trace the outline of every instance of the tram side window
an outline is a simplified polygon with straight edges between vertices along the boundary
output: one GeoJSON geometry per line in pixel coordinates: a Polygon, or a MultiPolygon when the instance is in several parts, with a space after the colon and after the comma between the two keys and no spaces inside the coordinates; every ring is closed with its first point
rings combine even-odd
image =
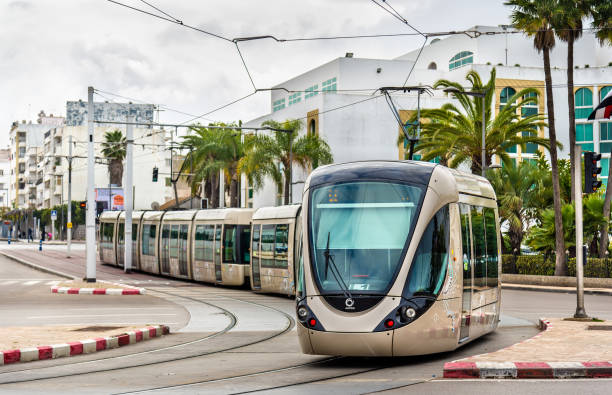
{"type": "Polygon", "coordinates": [[[220,252],[221,248],[221,226],[219,223],[216,227],[215,232],[215,249],[214,260],[216,263],[220,263],[221,256],[220,252]]]}
{"type": "Polygon", "coordinates": [[[194,246],[195,256],[195,260],[200,260],[200,261],[204,260],[204,226],[202,225],[197,225],[195,231],[195,241],[194,246]]]}
{"type": "Polygon", "coordinates": [[[261,266],[263,267],[274,268],[275,266],[274,254],[275,238],[275,225],[262,225],[261,242],[261,266]]]}
{"type": "Polygon", "coordinates": [[[225,225],[224,229],[223,250],[224,248],[223,257],[223,263],[228,263],[232,264],[236,263],[236,253],[235,249],[236,243],[236,225],[225,225]]]}
{"type": "Polygon", "coordinates": [[[156,225],[150,225],[149,231],[149,235],[148,246],[149,251],[148,255],[155,256],[155,250],[156,230],[156,225]]]}
{"type": "Polygon", "coordinates": [[[102,246],[103,248],[112,249],[112,245],[114,229],[114,224],[112,223],[105,223],[103,224],[102,235],[102,246]]]}
{"type": "Polygon", "coordinates": [[[251,231],[250,226],[238,226],[239,231],[238,232],[240,236],[240,256],[242,264],[250,264],[250,237],[251,231]]]}
{"type": "Polygon", "coordinates": [[[473,206],[471,208],[472,233],[474,253],[474,290],[478,291],[486,289],[486,239],[484,218],[483,211],[483,207],[473,206]]]}
{"type": "Polygon", "coordinates": [[[204,225],[204,261],[213,261],[214,233],[214,225],[204,225]]]}
{"type": "Polygon", "coordinates": [[[142,255],[155,256],[155,237],[156,225],[143,225],[142,230],[142,255]]]}
{"type": "Polygon", "coordinates": [[[463,266],[463,270],[464,288],[471,288],[471,272],[470,265],[472,257],[471,244],[471,236],[469,220],[470,214],[470,206],[465,204],[459,204],[460,211],[460,215],[462,239],[462,250],[463,254],[462,258],[463,266]]]}
{"type": "Polygon", "coordinates": [[[173,225],[171,226],[170,237],[170,257],[173,258],[178,258],[178,247],[179,229],[179,225],[173,225]]]}
{"type": "Polygon", "coordinates": [[[275,251],[275,268],[288,269],[288,242],[289,224],[276,224],[275,251]]]}
{"type": "Polygon", "coordinates": [[[260,234],[260,225],[253,225],[253,229],[252,234],[253,232],[252,241],[252,245],[251,249],[253,258],[258,258],[259,256],[260,234]]]}
{"type": "Polygon", "coordinates": [[[185,224],[181,224],[183,225],[180,225],[179,238],[179,243],[181,258],[182,260],[186,260],[187,258],[188,241],[189,225],[185,224]]]}
{"type": "Polygon", "coordinates": [[[123,243],[124,245],[124,225],[125,225],[124,223],[120,223],[119,225],[118,234],[118,243],[122,245],[123,243]]]}
{"type": "Polygon", "coordinates": [[[169,246],[170,230],[170,226],[168,225],[163,225],[162,230],[162,243],[163,253],[166,257],[167,259],[167,255],[169,252],[169,246]]]}
{"type": "Polygon", "coordinates": [[[498,287],[498,262],[499,258],[498,253],[498,246],[497,233],[494,208],[484,208],[484,212],[486,231],[486,248],[487,252],[486,267],[486,285],[489,287],[498,287]]]}
{"type": "Polygon", "coordinates": [[[448,260],[448,249],[450,234],[450,226],[448,205],[438,211],[430,221],[420,241],[412,264],[410,270],[408,280],[408,293],[411,295],[426,295],[435,296],[440,292],[446,276],[446,271],[448,260]]]}

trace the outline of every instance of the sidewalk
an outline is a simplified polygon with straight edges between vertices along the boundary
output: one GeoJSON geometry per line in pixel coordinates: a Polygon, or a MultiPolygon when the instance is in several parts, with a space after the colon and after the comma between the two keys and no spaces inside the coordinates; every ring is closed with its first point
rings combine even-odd
{"type": "Polygon", "coordinates": [[[561,319],[541,319],[540,324],[543,331],[534,337],[494,352],[474,356],[444,364],[444,378],[575,378],[579,377],[592,378],[612,377],[612,322],[576,321],[568,321],[561,319]]]}

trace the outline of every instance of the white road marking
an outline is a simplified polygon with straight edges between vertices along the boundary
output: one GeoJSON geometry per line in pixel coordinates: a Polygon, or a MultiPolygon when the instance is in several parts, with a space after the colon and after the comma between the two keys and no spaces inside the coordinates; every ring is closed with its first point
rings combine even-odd
{"type": "Polygon", "coordinates": [[[35,280],[33,281],[28,281],[24,283],[23,284],[23,285],[28,286],[37,284],[41,281],[35,280]]]}
{"type": "Polygon", "coordinates": [[[55,285],[61,283],[61,281],[50,281],[45,284],[47,285],[55,285]]]}
{"type": "Polygon", "coordinates": [[[6,286],[14,284],[18,282],[19,281],[5,281],[0,284],[2,286],[6,286]]]}

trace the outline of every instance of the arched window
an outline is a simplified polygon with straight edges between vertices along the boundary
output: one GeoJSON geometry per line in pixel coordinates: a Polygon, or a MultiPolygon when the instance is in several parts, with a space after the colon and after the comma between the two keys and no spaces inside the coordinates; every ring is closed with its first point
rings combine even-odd
{"type": "MultiPolygon", "coordinates": [[[[586,120],[592,111],[593,107],[593,99],[592,91],[587,88],[580,88],[575,93],[575,114],[576,120],[586,120]]],[[[594,151],[593,134],[593,123],[576,123],[576,143],[581,145],[584,151],[594,151]]]]}
{"type": "Polygon", "coordinates": [[[575,93],[575,109],[576,119],[585,119],[589,116],[592,111],[593,107],[593,102],[592,91],[587,88],[580,88],[575,93]]]}
{"type": "Polygon", "coordinates": [[[463,51],[459,53],[458,53],[450,59],[449,64],[449,70],[452,70],[458,68],[467,64],[472,64],[473,62],[473,53],[469,51],[463,51]]]}
{"type": "MultiPolygon", "coordinates": [[[[600,126],[600,148],[599,152],[604,154],[612,152],[612,122],[606,122],[600,121],[599,128],[600,126]]],[[[601,102],[612,89],[612,86],[606,86],[601,88],[599,97],[601,102]]],[[[607,181],[607,176],[608,166],[607,161],[604,167],[604,161],[602,158],[602,180],[607,181]],[[604,172],[606,177],[604,179],[604,172]]]]}
{"type": "Polygon", "coordinates": [[[500,96],[500,110],[502,109],[505,104],[507,104],[508,100],[516,93],[515,89],[514,89],[510,87],[506,87],[502,89],[500,96]]]}
{"type": "Polygon", "coordinates": [[[428,69],[431,70],[437,70],[437,64],[435,62],[432,62],[428,65],[428,69]]]}

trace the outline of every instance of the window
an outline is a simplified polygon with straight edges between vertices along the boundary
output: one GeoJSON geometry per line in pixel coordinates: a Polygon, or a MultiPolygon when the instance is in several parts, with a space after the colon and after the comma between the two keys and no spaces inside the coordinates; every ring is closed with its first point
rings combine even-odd
{"type": "Polygon", "coordinates": [[[19,172],[20,174],[25,172],[25,163],[20,163],[19,166],[19,172]]]}
{"type": "Polygon", "coordinates": [[[337,88],[336,82],[337,84],[337,78],[335,77],[322,82],[322,91],[325,92],[334,92],[337,90],[336,86],[337,88]]]}
{"type": "Polygon", "coordinates": [[[411,266],[407,282],[407,288],[408,294],[416,296],[424,295],[435,296],[440,292],[446,276],[446,270],[448,262],[448,248],[450,233],[449,213],[448,206],[445,206],[434,215],[421,238],[411,266]]]}
{"type": "Polygon", "coordinates": [[[587,88],[581,88],[576,91],[575,96],[575,119],[587,119],[591,112],[593,108],[593,104],[592,91],[587,88]]]}
{"type": "Polygon", "coordinates": [[[499,253],[497,239],[497,230],[495,218],[495,211],[491,208],[484,208],[485,229],[486,249],[486,285],[490,288],[498,287],[498,269],[499,253]]]}
{"type": "Polygon", "coordinates": [[[170,187],[172,186],[172,182],[170,177],[165,177],[165,185],[166,187],[170,187]]]}
{"type": "Polygon", "coordinates": [[[250,238],[251,230],[250,226],[238,226],[238,232],[240,236],[240,245],[239,243],[240,248],[241,262],[243,264],[250,264],[250,238]]]}
{"type": "Polygon", "coordinates": [[[114,224],[112,223],[104,223],[102,228],[101,247],[105,249],[112,249],[113,247],[113,242],[114,224]]]}
{"type": "MultiPolygon", "coordinates": [[[[612,152],[612,122],[602,122],[601,120],[599,124],[600,128],[600,153],[608,153],[612,152]]],[[[612,86],[606,86],[600,89],[600,103],[612,89],[612,86]]]]}
{"type": "Polygon", "coordinates": [[[26,151],[26,147],[24,146],[20,147],[19,148],[19,155],[17,156],[21,157],[25,157],[26,151]]]}
{"type": "Polygon", "coordinates": [[[4,174],[4,172],[1,168],[0,170],[0,176],[3,176],[4,174]]]}
{"type": "Polygon", "coordinates": [[[284,108],[285,108],[285,99],[283,98],[273,102],[273,112],[275,112],[284,108]]]}
{"type": "Polygon", "coordinates": [[[188,241],[189,225],[185,224],[181,224],[179,232],[179,274],[184,276],[188,275],[187,263],[188,259],[188,241]]]}
{"type": "MultiPolygon", "coordinates": [[[[494,209],[474,206],[471,206],[471,215],[473,251],[474,265],[474,290],[475,292],[498,286],[498,269],[499,253],[497,235],[497,229],[494,209]]],[[[462,221],[462,228],[465,226],[462,221]]]]}
{"type": "Polygon", "coordinates": [[[156,229],[156,225],[143,225],[142,234],[142,255],[155,256],[155,245],[156,229]]]}
{"type": "MultiPolygon", "coordinates": [[[[215,264],[216,265],[221,263],[220,261],[221,257],[220,255],[221,243],[220,245],[221,239],[221,226],[220,224],[216,226],[215,233],[215,248],[213,257],[214,259],[213,260],[215,264]]],[[[218,278],[220,278],[220,273],[218,273],[218,278]]]]}
{"type": "Polygon", "coordinates": [[[437,70],[437,64],[435,62],[431,62],[428,66],[427,69],[430,70],[437,70]]]}
{"type": "Polygon", "coordinates": [[[199,260],[200,261],[204,260],[204,226],[202,225],[197,225],[195,229],[195,240],[194,244],[195,260],[199,260]]]}
{"type": "Polygon", "coordinates": [[[289,95],[289,106],[301,102],[301,92],[296,92],[296,93],[289,95]]]}
{"type": "Polygon", "coordinates": [[[464,292],[469,291],[472,285],[471,272],[471,265],[472,257],[471,244],[470,219],[470,206],[466,204],[459,204],[460,211],[460,215],[462,238],[462,252],[463,274],[463,279],[464,283],[463,286],[464,292]]]}
{"type": "Polygon", "coordinates": [[[223,252],[223,263],[227,263],[234,264],[237,262],[236,255],[236,225],[224,225],[223,252]]]}
{"type": "Polygon", "coordinates": [[[179,229],[179,225],[173,225],[171,226],[170,235],[170,255],[169,253],[170,258],[178,258],[178,249],[179,229]]]}
{"type": "Polygon", "coordinates": [[[316,84],[310,87],[305,90],[305,94],[304,98],[307,99],[308,99],[317,95],[318,95],[318,84],[316,84]]]}
{"type": "Polygon", "coordinates": [[[609,176],[609,162],[610,158],[602,158],[600,164],[601,162],[601,166],[602,170],[600,174],[600,178],[601,178],[603,184],[607,187],[607,184],[609,176]]]}
{"type": "Polygon", "coordinates": [[[462,51],[450,59],[449,64],[449,70],[452,70],[463,66],[467,64],[472,64],[473,62],[473,53],[469,51],[462,51]]]}
{"type": "Polygon", "coordinates": [[[516,93],[515,89],[514,89],[510,87],[506,87],[502,89],[500,96],[500,110],[503,109],[504,105],[506,105],[511,97],[516,93]]]}
{"type": "Polygon", "coordinates": [[[593,136],[593,123],[588,123],[586,124],[576,124],[576,143],[582,146],[583,151],[594,151],[593,136]]]}
{"type": "Polygon", "coordinates": [[[275,264],[274,257],[275,231],[275,225],[262,225],[261,242],[261,267],[265,267],[274,268],[275,264]]]}
{"type": "Polygon", "coordinates": [[[308,133],[312,135],[315,135],[316,133],[316,121],[313,119],[312,118],[309,124],[309,128],[308,133]]]}
{"type": "Polygon", "coordinates": [[[169,247],[170,229],[170,225],[163,225],[162,230],[161,258],[161,271],[165,273],[169,273],[169,247]]]}
{"type": "Polygon", "coordinates": [[[258,258],[260,254],[259,255],[260,237],[260,225],[253,225],[253,228],[252,233],[253,231],[252,240],[252,245],[251,249],[253,258],[258,258]]]}
{"type": "Polygon", "coordinates": [[[206,261],[213,261],[214,249],[214,225],[205,225],[203,230],[204,234],[203,235],[204,239],[203,246],[204,246],[203,259],[206,261]]]}
{"type": "Polygon", "coordinates": [[[276,226],[276,235],[275,242],[276,240],[275,251],[275,266],[278,268],[287,269],[288,265],[288,236],[289,228],[288,224],[280,224],[276,226]]]}

